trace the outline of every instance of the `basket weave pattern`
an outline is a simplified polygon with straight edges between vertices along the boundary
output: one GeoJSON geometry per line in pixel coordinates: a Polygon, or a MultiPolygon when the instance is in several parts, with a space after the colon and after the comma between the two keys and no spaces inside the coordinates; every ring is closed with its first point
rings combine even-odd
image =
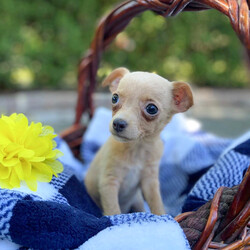
{"type": "Polygon", "coordinates": [[[231,188],[222,187],[218,189],[213,199],[201,207],[195,212],[190,212],[179,215],[175,219],[179,222],[187,237],[192,248],[197,250],[210,248],[215,249],[225,248],[226,249],[239,249],[250,244],[250,230],[249,226],[250,210],[250,166],[241,184],[231,188]]]}

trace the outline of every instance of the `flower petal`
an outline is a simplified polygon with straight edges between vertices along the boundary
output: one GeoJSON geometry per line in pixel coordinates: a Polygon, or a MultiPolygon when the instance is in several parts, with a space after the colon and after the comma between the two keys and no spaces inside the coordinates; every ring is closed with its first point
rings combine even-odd
{"type": "Polygon", "coordinates": [[[31,191],[37,191],[37,180],[33,180],[29,179],[30,180],[25,180],[28,187],[31,191]]]}
{"type": "Polygon", "coordinates": [[[26,159],[31,158],[35,155],[34,151],[33,150],[25,149],[23,148],[18,154],[18,156],[26,159]]]}
{"type": "Polygon", "coordinates": [[[32,173],[36,175],[37,180],[43,182],[50,182],[53,176],[53,172],[50,166],[47,165],[43,163],[35,163],[33,164],[32,173]]]}
{"type": "Polygon", "coordinates": [[[45,157],[34,157],[30,159],[30,162],[43,162],[45,159],[45,157]]]}
{"type": "Polygon", "coordinates": [[[19,180],[24,180],[24,174],[23,169],[21,163],[20,163],[16,165],[15,165],[14,169],[17,175],[19,180]]]}
{"type": "Polygon", "coordinates": [[[23,147],[15,143],[9,143],[4,149],[4,151],[6,155],[6,159],[10,159],[14,157],[21,151],[23,147]]]}
{"type": "Polygon", "coordinates": [[[54,134],[54,129],[50,126],[44,126],[42,130],[42,134],[41,132],[40,136],[51,136],[51,139],[56,137],[58,135],[54,134]]]}
{"type": "Polygon", "coordinates": [[[7,123],[8,122],[6,122],[2,119],[0,119],[0,144],[2,145],[6,145],[4,144],[9,143],[14,141],[14,136],[12,131],[7,123]]]}
{"type": "Polygon", "coordinates": [[[27,135],[28,124],[28,120],[25,115],[21,113],[21,114],[16,115],[16,117],[12,119],[16,120],[15,121],[15,125],[14,129],[16,137],[16,142],[19,144],[23,144],[23,142],[25,138],[27,135]]]}
{"type": "Polygon", "coordinates": [[[25,179],[29,177],[31,174],[31,163],[23,159],[22,161],[21,159],[22,169],[23,167],[24,177],[25,179]]]}
{"type": "Polygon", "coordinates": [[[9,179],[1,180],[0,178],[0,187],[3,188],[8,189],[12,189],[13,188],[9,183],[9,179]]]}
{"type": "Polygon", "coordinates": [[[50,161],[51,160],[46,160],[44,163],[48,165],[52,168],[53,171],[55,176],[57,176],[57,173],[61,173],[63,170],[63,165],[60,161],[56,160],[50,161]]]}
{"type": "Polygon", "coordinates": [[[19,161],[18,158],[12,158],[8,159],[4,158],[0,161],[1,164],[7,167],[11,167],[16,165],[16,163],[17,165],[19,161]]]}
{"type": "Polygon", "coordinates": [[[20,185],[20,181],[17,174],[14,170],[12,170],[9,181],[9,183],[12,187],[12,188],[16,187],[14,188],[18,187],[19,189],[20,185]]]}
{"type": "Polygon", "coordinates": [[[0,164],[0,179],[6,179],[10,176],[11,168],[10,167],[6,167],[0,164]]]}
{"type": "Polygon", "coordinates": [[[33,170],[32,168],[31,170],[31,174],[29,176],[25,177],[25,181],[27,185],[29,188],[30,189],[33,191],[36,191],[37,189],[37,178],[36,174],[33,170]]]}

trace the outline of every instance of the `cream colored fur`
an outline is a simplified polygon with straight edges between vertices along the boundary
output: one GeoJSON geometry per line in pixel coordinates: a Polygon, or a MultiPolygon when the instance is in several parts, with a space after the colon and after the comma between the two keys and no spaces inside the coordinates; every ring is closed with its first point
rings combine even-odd
{"type": "Polygon", "coordinates": [[[158,178],[159,172],[159,162],[161,158],[163,150],[163,145],[160,137],[160,133],[175,113],[183,112],[190,108],[193,104],[193,98],[191,90],[188,84],[181,82],[170,82],[156,74],[145,72],[136,72],[130,73],[126,68],[118,68],[111,73],[103,82],[103,86],[109,86],[112,93],[118,95],[119,99],[118,103],[112,105],[113,115],[110,125],[110,130],[112,134],[108,140],[98,152],[89,169],[85,178],[85,182],[88,193],[96,203],[103,211],[104,215],[108,215],[124,213],[131,211],[144,211],[144,198],[148,204],[152,213],[161,215],[165,213],[160,193],[159,182],[158,178]],[[121,119],[127,123],[126,128],[118,133],[114,128],[113,123],[115,119],[121,119]],[[158,113],[152,116],[145,111],[148,104],[154,104],[158,109],[158,113]]]}

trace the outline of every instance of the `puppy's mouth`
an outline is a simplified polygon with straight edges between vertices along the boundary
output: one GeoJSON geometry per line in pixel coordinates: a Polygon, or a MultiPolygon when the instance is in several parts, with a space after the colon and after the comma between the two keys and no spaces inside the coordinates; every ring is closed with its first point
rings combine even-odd
{"type": "Polygon", "coordinates": [[[129,138],[114,131],[112,131],[112,135],[113,135],[115,139],[121,142],[128,142],[134,140],[131,138],[129,138]]]}

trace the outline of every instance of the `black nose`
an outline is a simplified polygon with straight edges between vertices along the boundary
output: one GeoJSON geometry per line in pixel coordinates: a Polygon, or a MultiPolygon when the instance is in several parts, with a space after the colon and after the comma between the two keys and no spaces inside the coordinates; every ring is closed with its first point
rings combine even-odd
{"type": "Polygon", "coordinates": [[[113,127],[116,132],[122,132],[126,127],[127,126],[127,122],[121,119],[115,119],[113,122],[113,127]]]}

